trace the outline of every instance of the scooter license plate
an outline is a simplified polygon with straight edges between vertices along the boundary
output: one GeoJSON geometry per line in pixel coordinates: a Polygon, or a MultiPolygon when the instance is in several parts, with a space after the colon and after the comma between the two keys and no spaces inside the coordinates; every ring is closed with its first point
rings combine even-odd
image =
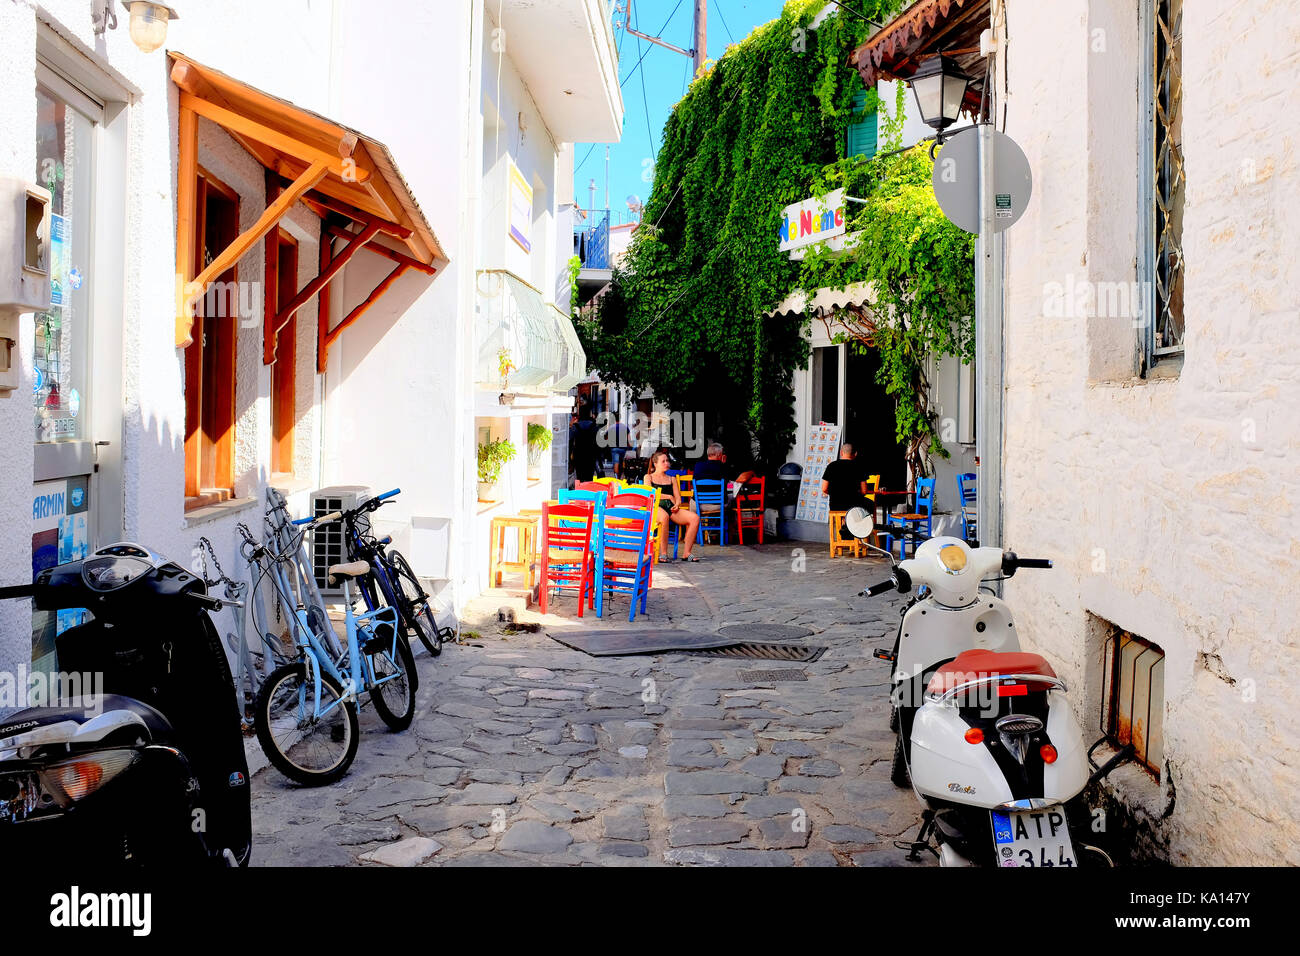
{"type": "Polygon", "coordinates": [[[1040,810],[991,812],[992,829],[998,865],[1002,867],[1074,867],[1076,863],[1064,808],[1057,806],[1040,810]]]}

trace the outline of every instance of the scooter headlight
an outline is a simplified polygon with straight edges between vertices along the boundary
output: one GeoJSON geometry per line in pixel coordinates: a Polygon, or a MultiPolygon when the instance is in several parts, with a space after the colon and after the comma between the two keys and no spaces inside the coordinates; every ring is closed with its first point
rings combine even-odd
{"type": "Polygon", "coordinates": [[[119,775],[135,762],[137,755],[135,750],[124,749],[98,752],[59,762],[48,767],[39,773],[43,788],[53,796],[58,804],[65,809],[74,803],[97,791],[110,780],[119,775]]]}
{"type": "Polygon", "coordinates": [[[961,573],[967,567],[967,554],[964,548],[955,544],[945,546],[939,550],[938,557],[948,573],[953,574],[961,573]]]}

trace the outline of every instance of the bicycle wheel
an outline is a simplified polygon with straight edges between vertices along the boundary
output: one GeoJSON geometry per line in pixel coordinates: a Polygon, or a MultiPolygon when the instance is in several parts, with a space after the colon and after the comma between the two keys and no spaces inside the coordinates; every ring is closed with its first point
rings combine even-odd
{"type": "Polygon", "coordinates": [[[264,682],[255,704],[254,720],[259,743],[272,764],[289,779],[307,786],[320,786],[335,782],[346,773],[357,753],[360,730],[355,701],[342,702],[342,689],[332,677],[322,673],[320,710],[336,705],[321,717],[314,716],[314,687],[304,662],[279,666],[264,682]]]}
{"type": "Polygon", "coordinates": [[[403,731],[409,727],[414,717],[416,688],[413,679],[415,665],[410,647],[399,633],[390,644],[368,656],[374,678],[377,682],[393,674],[397,675],[372,688],[370,696],[377,713],[392,731],[403,731]]]}
{"type": "Polygon", "coordinates": [[[393,551],[387,554],[402,593],[399,610],[407,630],[415,633],[432,656],[439,656],[442,651],[442,638],[426,594],[405,558],[400,552],[393,551]]]}

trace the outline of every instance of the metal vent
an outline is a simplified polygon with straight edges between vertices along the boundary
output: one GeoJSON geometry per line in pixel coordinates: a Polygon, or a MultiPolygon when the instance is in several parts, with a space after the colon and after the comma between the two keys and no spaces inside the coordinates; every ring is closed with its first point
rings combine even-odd
{"type": "Polygon", "coordinates": [[[810,646],[790,644],[774,644],[750,642],[742,642],[728,646],[691,651],[687,652],[699,656],[777,660],[807,663],[817,661],[828,648],[824,646],[810,646]]]}

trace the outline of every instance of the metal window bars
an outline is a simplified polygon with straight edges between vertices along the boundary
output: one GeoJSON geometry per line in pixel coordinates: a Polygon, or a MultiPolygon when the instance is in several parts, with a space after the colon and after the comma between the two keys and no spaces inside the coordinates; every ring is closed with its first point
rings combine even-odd
{"type": "Polygon", "coordinates": [[[1135,760],[1143,765],[1159,780],[1163,759],[1164,667],[1165,654],[1158,646],[1114,626],[1105,648],[1103,703],[1100,728],[1115,747],[1133,746],[1135,760]]]}
{"type": "Polygon", "coordinates": [[[1153,41],[1154,47],[1154,164],[1152,190],[1154,225],[1154,313],[1151,346],[1154,357],[1181,353],[1184,346],[1184,280],[1185,266],[1182,244],[1182,230],[1186,180],[1182,147],[1182,99],[1183,0],[1155,0],[1153,41]]]}

